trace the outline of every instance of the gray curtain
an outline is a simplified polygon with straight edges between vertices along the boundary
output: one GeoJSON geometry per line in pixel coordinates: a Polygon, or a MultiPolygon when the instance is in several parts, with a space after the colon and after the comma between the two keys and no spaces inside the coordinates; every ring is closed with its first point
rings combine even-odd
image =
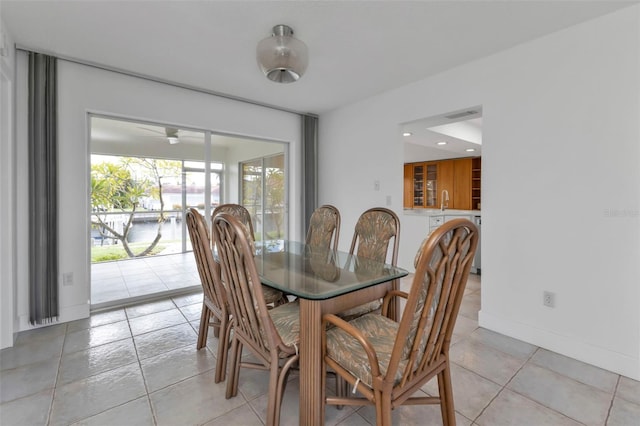
{"type": "Polygon", "coordinates": [[[303,236],[306,232],[309,227],[311,215],[317,206],[317,158],[318,136],[318,117],[310,115],[302,115],[302,145],[303,167],[302,171],[303,179],[303,221],[303,236]]]}
{"type": "Polygon", "coordinates": [[[56,57],[30,52],[29,61],[28,90],[29,94],[28,105],[29,211],[29,296],[30,305],[29,318],[31,324],[41,324],[54,321],[59,314],[58,279],[57,170],[57,68],[56,57]]]}

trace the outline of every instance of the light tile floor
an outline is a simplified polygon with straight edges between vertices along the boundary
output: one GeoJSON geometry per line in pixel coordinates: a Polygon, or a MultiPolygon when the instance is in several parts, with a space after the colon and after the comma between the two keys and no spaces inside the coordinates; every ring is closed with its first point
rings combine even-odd
{"type": "MultiPolygon", "coordinates": [[[[267,400],[267,373],[260,371],[241,370],[239,396],[228,400],[224,398],[225,384],[213,382],[217,340],[211,336],[207,349],[195,351],[202,294],[191,294],[94,314],[88,319],[20,333],[14,347],[0,351],[0,422],[3,426],[24,425],[256,425],[264,424],[267,400]]],[[[457,423],[463,426],[621,425],[640,426],[640,383],[618,375],[478,327],[480,278],[471,275],[457,324],[451,351],[453,384],[457,423]]],[[[439,407],[407,406],[394,411],[394,425],[441,425],[439,407]]],[[[375,425],[374,410],[368,407],[357,409],[328,407],[326,418],[328,425],[375,425]]],[[[293,373],[283,400],[281,425],[298,425],[298,381],[293,373]]],[[[432,382],[422,387],[426,393],[437,393],[437,383],[432,382]]]]}

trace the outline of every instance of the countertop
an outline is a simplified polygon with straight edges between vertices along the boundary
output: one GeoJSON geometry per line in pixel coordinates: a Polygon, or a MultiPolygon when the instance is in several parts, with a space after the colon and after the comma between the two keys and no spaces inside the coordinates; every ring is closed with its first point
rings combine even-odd
{"type": "Polygon", "coordinates": [[[440,209],[404,209],[403,213],[404,215],[429,217],[434,216],[440,216],[444,215],[449,216],[481,216],[481,210],[468,210],[446,209],[444,211],[440,209]]]}

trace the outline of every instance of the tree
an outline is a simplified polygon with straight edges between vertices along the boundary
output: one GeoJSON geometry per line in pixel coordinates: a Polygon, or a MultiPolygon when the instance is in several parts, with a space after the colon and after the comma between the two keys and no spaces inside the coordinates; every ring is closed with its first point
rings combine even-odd
{"type": "Polygon", "coordinates": [[[114,238],[122,243],[123,248],[129,257],[144,257],[154,249],[162,237],[162,226],[166,220],[164,212],[164,203],[162,195],[162,179],[168,174],[174,176],[180,171],[180,162],[167,160],[124,158],[118,164],[106,162],[92,165],[91,170],[91,200],[93,212],[92,219],[92,225],[96,226],[103,238],[114,238]],[[139,254],[133,253],[129,245],[128,237],[133,223],[133,219],[142,198],[149,196],[160,200],[160,206],[156,236],[149,246],[139,254]],[[107,220],[108,215],[101,215],[100,212],[111,212],[119,211],[128,217],[123,222],[123,231],[114,228],[114,224],[107,220]]]}
{"type": "Polygon", "coordinates": [[[275,237],[278,238],[282,236],[282,227],[284,219],[283,211],[284,203],[285,186],[284,185],[284,170],[280,168],[274,168],[270,167],[266,169],[266,183],[265,187],[267,192],[266,197],[266,204],[269,208],[274,225],[276,228],[276,233],[275,237]]]}

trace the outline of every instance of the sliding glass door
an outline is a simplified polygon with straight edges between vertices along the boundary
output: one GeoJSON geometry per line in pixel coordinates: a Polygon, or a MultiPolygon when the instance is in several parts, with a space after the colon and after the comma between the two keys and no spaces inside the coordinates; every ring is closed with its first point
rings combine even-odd
{"type": "Polygon", "coordinates": [[[288,228],[285,161],[287,145],[282,143],[218,134],[206,130],[186,129],[161,124],[90,115],[91,172],[89,177],[91,188],[91,238],[88,245],[91,256],[91,309],[101,309],[163,294],[198,290],[200,283],[184,218],[188,208],[196,208],[208,221],[214,208],[223,203],[243,203],[252,214],[258,240],[286,238],[288,228]]]}
{"type": "Polygon", "coordinates": [[[257,241],[281,239],[286,239],[288,233],[285,156],[283,152],[276,154],[246,161],[240,163],[241,175],[241,197],[242,203],[251,213],[254,223],[255,237],[257,241]]]}

